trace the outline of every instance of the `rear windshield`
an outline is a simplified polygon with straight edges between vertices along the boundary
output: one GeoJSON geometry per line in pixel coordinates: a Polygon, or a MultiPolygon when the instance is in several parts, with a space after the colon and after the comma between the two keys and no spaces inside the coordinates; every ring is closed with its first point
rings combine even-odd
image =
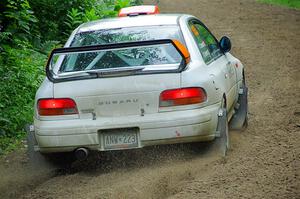
{"type": "Polygon", "coordinates": [[[84,32],[76,34],[71,44],[72,47],[95,45],[103,44],[118,43],[137,41],[155,40],[164,39],[174,39],[178,40],[185,45],[184,41],[182,38],[180,30],[178,26],[168,25],[170,26],[155,26],[133,27],[101,30],[89,32],[84,32]]]}
{"type": "Polygon", "coordinates": [[[168,44],[164,44],[149,46],[145,46],[125,48],[118,49],[102,50],[87,51],[71,53],[58,54],[54,54],[53,61],[58,60],[52,64],[57,64],[61,60],[62,60],[59,72],[60,73],[79,71],[102,70],[130,67],[138,67],[140,66],[145,68],[145,70],[161,70],[177,69],[182,60],[181,56],[174,46],[170,43],[168,44]]]}
{"type": "MultiPolygon", "coordinates": [[[[64,53],[54,54],[50,66],[55,74],[59,75],[59,74],[72,72],[96,70],[105,70],[121,68],[144,67],[143,71],[156,70],[175,70],[179,68],[182,60],[182,56],[171,43],[166,44],[115,49],[87,51],[81,51],[69,53],[64,53]]],[[[178,40],[184,44],[178,26],[148,26],[144,27],[136,27],[113,29],[101,30],[89,32],[78,33],[71,44],[71,47],[80,47],[110,44],[155,40],[166,39],[174,39],[178,40]]]]}

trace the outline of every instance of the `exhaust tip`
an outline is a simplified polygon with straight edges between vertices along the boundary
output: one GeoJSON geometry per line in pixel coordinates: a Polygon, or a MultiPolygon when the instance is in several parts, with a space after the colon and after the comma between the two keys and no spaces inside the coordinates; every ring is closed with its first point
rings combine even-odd
{"type": "Polygon", "coordinates": [[[89,150],[85,148],[78,148],[77,150],[76,148],[75,155],[76,159],[80,161],[81,161],[85,160],[88,156],[89,154],[89,150]]]}

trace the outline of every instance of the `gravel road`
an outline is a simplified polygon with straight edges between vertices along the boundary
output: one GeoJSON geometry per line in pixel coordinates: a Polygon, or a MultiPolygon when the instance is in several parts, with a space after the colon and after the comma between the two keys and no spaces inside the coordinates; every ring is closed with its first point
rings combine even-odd
{"type": "Polygon", "coordinates": [[[246,65],[246,76],[249,88],[249,127],[243,132],[230,132],[232,146],[226,159],[215,155],[208,144],[192,144],[152,147],[131,151],[100,154],[94,154],[85,164],[74,164],[72,167],[57,171],[50,170],[32,169],[28,164],[24,150],[20,150],[0,159],[0,198],[149,198],[215,198],[219,199],[226,198],[280,198],[285,199],[300,198],[300,44],[300,11],[276,6],[261,4],[251,0],[184,0],[160,0],[160,7],[162,12],[181,13],[190,13],[201,19],[219,39],[223,35],[227,35],[232,39],[233,47],[232,52],[246,65]]]}

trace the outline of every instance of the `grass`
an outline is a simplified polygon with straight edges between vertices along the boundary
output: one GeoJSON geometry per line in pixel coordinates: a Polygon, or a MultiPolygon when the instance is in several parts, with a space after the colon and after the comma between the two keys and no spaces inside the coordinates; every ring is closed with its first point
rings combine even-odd
{"type": "Polygon", "coordinates": [[[24,140],[26,136],[26,132],[22,131],[18,133],[16,137],[0,137],[0,158],[3,155],[5,155],[19,148],[24,147],[24,140]]]}
{"type": "Polygon", "coordinates": [[[257,0],[258,2],[267,3],[271,4],[280,5],[292,8],[300,9],[300,0],[257,0]]]}

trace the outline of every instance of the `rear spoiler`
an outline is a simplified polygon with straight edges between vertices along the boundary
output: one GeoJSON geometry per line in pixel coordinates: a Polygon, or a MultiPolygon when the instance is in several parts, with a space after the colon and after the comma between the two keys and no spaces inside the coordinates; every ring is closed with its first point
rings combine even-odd
{"type": "MultiPolygon", "coordinates": [[[[164,44],[172,44],[176,49],[182,57],[182,62],[177,70],[171,72],[181,72],[186,66],[190,61],[190,55],[187,49],[180,41],[176,40],[167,39],[163,39],[161,40],[140,41],[134,42],[117,43],[111,44],[105,44],[89,46],[75,47],[57,48],[52,50],[49,56],[46,66],[46,75],[48,79],[52,82],[74,81],[75,80],[87,79],[87,77],[82,77],[78,76],[78,77],[55,78],[55,75],[51,69],[49,68],[53,55],[58,54],[70,53],[81,52],[86,52],[100,50],[104,50],[123,49],[135,47],[146,46],[150,46],[164,44]]],[[[161,73],[170,73],[169,69],[165,71],[162,70],[158,72],[161,73]]],[[[95,78],[91,76],[90,78],[95,78]]]]}

